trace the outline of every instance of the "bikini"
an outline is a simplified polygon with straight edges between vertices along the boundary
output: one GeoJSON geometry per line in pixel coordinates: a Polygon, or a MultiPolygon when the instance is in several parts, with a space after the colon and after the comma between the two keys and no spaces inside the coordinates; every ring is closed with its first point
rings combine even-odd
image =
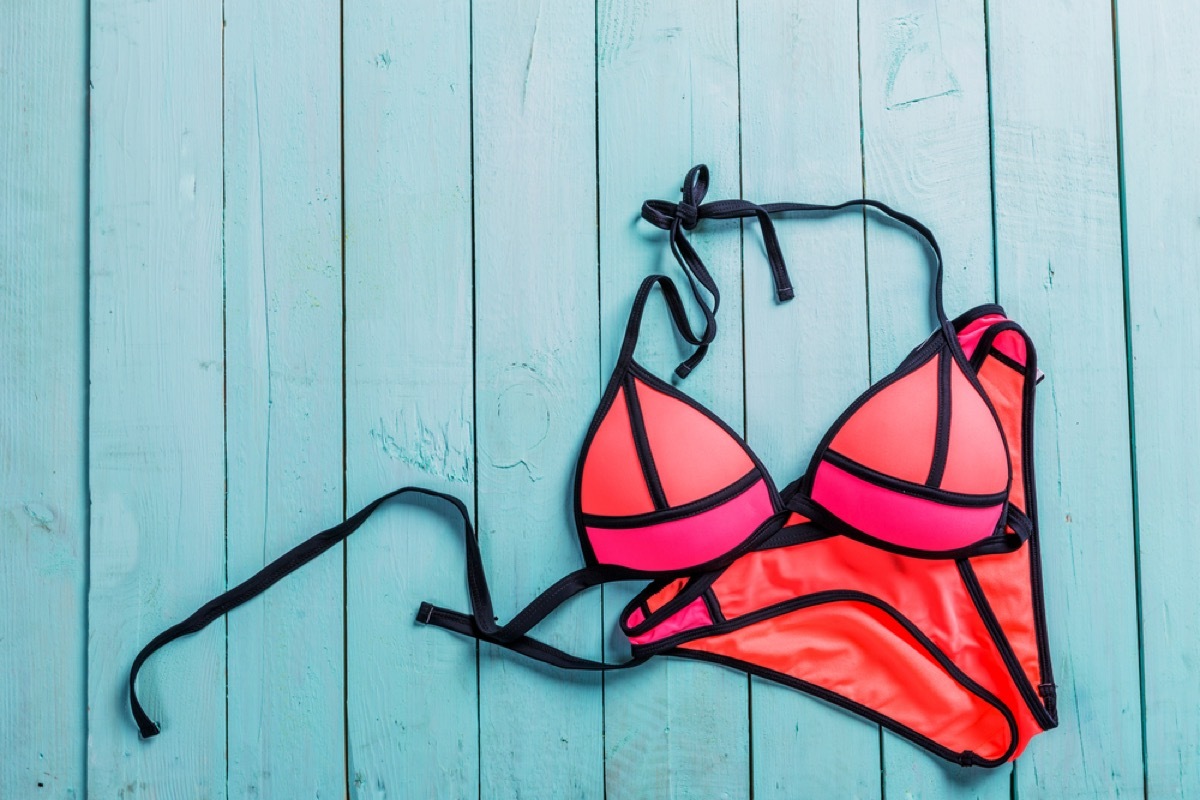
{"type": "Polygon", "coordinates": [[[617,363],[584,440],[574,478],[575,524],[586,566],[559,580],[504,625],[497,624],[477,540],[466,505],[452,495],[408,486],[378,498],[349,519],[309,539],[149,642],[133,661],[129,681],[131,711],[144,739],[159,733],[136,697],[136,676],[148,657],[165,644],[202,628],[342,541],[391,497],[421,495],[447,501],[463,519],[470,615],[423,602],[416,620],[504,647],[560,668],[604,671],[634,667],[657,654],[711,661],[799,689],[879,723],[943,758],[965,765],[995,767],[1017,757],[1033,736],[1058,724],[1042,592],[1032,452],[1033,393],[1039,376],[1033,342],[996,304],[981,305],[950,321],[942,304],[942,254],[931,231],[915,219],[868,198],[832,206],[728,200],[703,204],[709,173],[701,164],[687,173],[680,202],[647,201],[642,217],[665,231],[705,321],[701,331],[692,327],[677,285],[663,274],[646,277],[636,294],[617,363]],[[695,349],[675,371],[682,380],[702,361],[716,336],[720,290],[685,235],[703,219],[757,218],[780,302],[795,296],[770,215],[791,212],[831,213],[858,207],[871,208],[919,235],[936,257],[932,302],[939,326],[890,375],[873,385],[846,410],[823,437],[804,475],[779,492],[761,461],[735,431],[704,407],[636,362],[634,353],[646,304],[657,286],[680,336],[695,349]],[[573,656],[527,635],[532,628],[571,596],[604,582],[651,579],[622,611],[618,622],[631,643],[631,659],[614,665],[573,656]]]}

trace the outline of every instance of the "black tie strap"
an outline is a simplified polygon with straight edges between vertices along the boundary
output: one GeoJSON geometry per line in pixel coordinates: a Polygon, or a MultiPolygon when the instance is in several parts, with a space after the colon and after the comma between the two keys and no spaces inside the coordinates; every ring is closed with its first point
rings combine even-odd
{"type": "Polygon", "coordinates": [[[140,670],[150,656],[176,639],[199,632],[216,620],[265,591],[283,578],[321,555],[356,531],[385,502],[404,494],[417,494],[443,500],[451,504],[462,518],[466,553],[466,574],[472,617],[422,604],[418,622],[437,625],[502,646],[541,661],[568,669],[603,670],[625,668],[642,662],[636,660],[617,664],[605,664],[575,657],[523,635],[567,598],[616,574],[609,575],[585,569],[568,575],[547,590],[505,626],[497,626],[477,537],[465,504],[457,498],[444,493],[419,487],[403,487],[376,499],[345,521],[313,536],[270,563],[254,576],[203,605],[190,616],[154,637],[135,657],[129,675],[130,708],[142,738],[151,738],[161,731],[145,712],[136,693],[136,680],[140,670]]]}
{"type": "Polygon", "coordinates": [[[648,223],[668,232],[671,251],[687,277],[694,296],[705,318],[705,330],[698,335],[679,322],[675,307],[678,303],[677,297],[667,298],[677,325],[686,340],[697,348],[692,356],[675,370],[682,379],[703,359],[716,334],[716,316],[720,303],[720,289],[683,232],[694,230],[701,219],[739,219],[754,216],[758,221],[779,302],[791,300],[794,294],[777,234],[769,215],[792,212],[835,212],[855,207],[874,208],[913,230],[927,242],[936,257],[936,271],[933,292],[935,313],[943,326],[947,324],[942,301],[942,258],[940,249],[931,231],[916,219],[873,199],[857,199],[834,205],[783,202],[759,205],[745,200],[734,199],[703,203],[709,185],[709,169],[701,163],[689,169],[681,188],[682,196],[679,203],[661,200],[648,200],[643,203],[641,215],[648,223]]]}

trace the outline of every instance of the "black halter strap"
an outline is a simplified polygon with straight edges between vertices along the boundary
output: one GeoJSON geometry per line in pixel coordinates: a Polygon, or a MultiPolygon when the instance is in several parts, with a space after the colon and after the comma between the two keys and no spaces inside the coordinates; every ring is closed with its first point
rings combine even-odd
{"type": "Polygon", "coordinates": [[[686,341],[696,346],[694,353],[675,370],[684,379],[704,357],[716,334],[716,316],[720,303],[720,293],[717,284],[683,232],[694,230],[701,219],[739,219],[753,216],[758,220],[778,299],[782,303],[795,297],[771,214],[794,212],[836,212],[855,207],[872,207],[911,229],[923,238],[936,256],[936,269],[933,291],[933,304],[939,323],[945,327],[948,321],[943,308],[942,295],[943,264],[941,251],[931,231],[916,219],[874,199],[856,199],[833,205],[788,202],[760,204],[738,199],[701,203],[708,189],[709,169],[702,163],[691,168],[684,179],[680,203],[651,199],[643,203],[641,215],[647,222],[668,232],[671,251],[688,279],[693,294],[705,318],[705,329],[696,335],[689,325],[674,287],[663,282],[663,289],[676,324],[686,341]]]}
{"type": "Polygon", "coordinates": [[[136,656],[131,666],[129,678],[130,708],[142,738],[151,738],[161,731],[145,712],[137,696],[136,680],[140,670],[150,656],[176,639],[199,632],[216,620],[265,591],[283,578],[321,555],[359,529],[382,504],[401,495],[417,494],[449,502],[462,518],[466,553],[466,574],[472,616],[421,604],[417,622],[437,625],[505,647],[537,660],[568,669],[603,670],[631,667],[645,659],[615,664],[605,664],[575,657],[523,635],[569,597],[606,579],[597,568],[579,570],[558,581],[504,626],[497,626],[477,537],[465,504],[454,496],[421,487],[403,487],[381,496],[341,523],[311,537],[279,557],[250,578],[206,603],[185,619],[155,636],[136,656]]]}

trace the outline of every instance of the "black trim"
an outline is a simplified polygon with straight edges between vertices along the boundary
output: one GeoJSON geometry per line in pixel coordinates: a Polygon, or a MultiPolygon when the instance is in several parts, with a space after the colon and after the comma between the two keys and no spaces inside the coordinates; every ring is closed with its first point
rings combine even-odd
{"type": "Polygon", "coordinates": [[[912,483],[876,471],[829,448],[825,454],[824,461],[872,484],[898,492],[948,505],[967,507],[986,507],[1004,504],[1008,495],[1007,490],[987,495],[979,495],[954,492],[926,485],[912,483]]]}
{"type": "Polygon", "coordinates": [[[1000,351],[993,348],[988,352],[988,356],[1018,372],[1024,374],[1024,367],[1014,359],[1000,351]]]}
{"type": "Polygon", "coordinates": [[[702,592],[701,596],[713,622],[719,624],[727,621],[714,592],[710,586],[702,592]]]}
{"type": "Polygon", "coordinates": [[[589,527],[611,529],[637,528],[699,515],[740,495],[764,479],[756,466],[744,476],[728,486],[714,493],[683,505],[638,515],[620,516],[601,516],[581,514],[583,521],[589,527]]]}
{"type": "Polygon", "coordinates": [[[985,303],[974,307],[964,312],[952,320],[951,324],[956,332],[960,332],[971,323],[985,316],[995,314],[1005,317],[1007,317],[1007,313],[1002,306],[996,303],[985,303]]]}
{"type": "Polygon", "coordinates": [[[815,593],[785,601],[734,619],[692,630],[645,645],[636,645],[631,649],[635,657],[650,657],[660,654],[715,662],[795,688],[840,706],[882,725],[935,754],[952,762],[967,766],[995,767],[1007,762],[1014,752],[1019,740],[1019,732],[1013,713],[990,692],[957,667],[918,627],[891,605],[871,595],[850,591],[828,591],[815,593]],[[1003,755],[995,759],[986,759],[970,751],[960,753],[950,749],[867,706],[863,705],[825,688],[767,668],[719,655],[677,647],[686,642],[734,631],[771,618],[806,608],[837,602],[860,602],[882,610],[900,624],[918,644],[934,657],[945,672],[966,691],[998,710],[1009,726],[1010,743],[1003,755]]]}
{"type": "Polygon", "coordinates": [[[1007,319],[988,328],[980,340],[972,359],[972,367],[980,370],[987,358],[992,357],[1022,374],[1024,378],[1022,386],[1021,447],[1026,510],[1022,511],[1029,524],[1028,543],[1030,550],[1029,561],[1033,618],[1038,655],[1040,682],[1037,689],[1049,718],[1057,725],[1056,695],[1048,634],[1041,566],[1040,535],[1037,519],[1036,484],[1033,441],[1036,386],[1038,382],[1037,352],[1032,340],[1018,323],[1007,319]],[[993,345],[996,337],[1007,330],[1022,336],[1026,347],[1026,364],[1022,366],[995,350],[993,345]]]}
{"type": "Polygon", "coordinates": [[[1014,684],[1037,722],[1045,731],[1057,727],[1057,720],[1049,714],[1039,699],[1024,670],[1016,657],[1011,645],[982,589],[971,563],[965,558],[956,562],[965,587],[989,633],[1014,684]]]}
{"type": "Polygon", "coordinates": [[[758,551],[797,546],[827,539],[838,534],[822,528],[818,525],[811,522],[785,526],[759,546],[758,551]]]}
{"type": "Polygon", "coordinates": [[[938,339],[937,331],[907,356],[897,369],[869,387],[845,409],[828,429],[815,449],[808,466],[796,491],[810,496],[816,470],[835,436],[853,415],[872,398],[893,384],[924,366],[941,351],[945,344],[938,339]]]}
{"type": "Polygon", "coordinates": [[[629,601],[619,615],[618,619],[620,627],[627,637],[637,636],[647,632],[673,615],[705,592],[724,571],[714,570],[704,575],[690,578],[680,591],[652,612],[650,612],[647,600],[678,579],[678,577],[664,577],[650,583],[629,601]],[[635,625],[628,623],[634,610],[641,610],[644,618],[635,625]]]}
{"type": "Polygon", "coordinates": [[[993,533],[969,545],[954,549],[937,551],[907,547],[877,538],[850,525],[831,513],[805,495],[795,494],[788,500],[787,509],[808,517],[812,524],[867,545],[901,555],[928,560],[943,560],[1011,552],[1019,548],[1023,542],[1018,536],[1006,534],[1007,505],[1002,509],[993,533]]]}
{"type": "Polygon", "coordinates": [[[943,349],[938,355],[937,394],[937,415],[933,454],[929,473],[925,483],[926,487],[937,488],[941,484],[948,455],[952,407],[951,374],[952,361],[947,352],[943,349]]]}
{"type": "Polygon", "coordinates": [[[630,373],[642,380],[647,386],[682,402],[699,412],[713,422],[738,443],[757,469],[765,481],[774,508],[777,512],[782,509],[782,502],[772,476],[758,456],[741,435],[711,410],[689,395],[663,380],[651,372],[631,357],[628,367],[630,373]]]}
{"type": "Polygon", "coordinates": [[[646,432],[639,399],[632,374],[627,373],[624,382],[624,392],[633,440],[644,479],[656,510],[661,511],[668,509],[669,505],[660,480],[651,450],[646,432]]]}

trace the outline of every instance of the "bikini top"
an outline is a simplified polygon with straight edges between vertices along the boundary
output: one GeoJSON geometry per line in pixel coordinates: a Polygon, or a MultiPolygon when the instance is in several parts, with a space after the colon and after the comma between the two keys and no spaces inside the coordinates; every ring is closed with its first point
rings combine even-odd
{"type": "MultiPolygon", "coordinates": [[[[945,314],[942,298],[943,259],[935,237],[924,224],[875,200],[859,199],[835,205],[796,203],[755,204],[739,199],[702,204],[708,185],[708,167],[699,164],[686,174],[680,203],[652,200],[643,205],[642,218],[669,233],[670,246],[704,315],[704,330],[693,330],[675,282],[662,274],[645,277],[635,297],[616,365],[584,440],[574,476],[575,523],[586,566],[559,581],[505,625],[422,603],[417,620],[509,647],[569,596],[599,583],[625,579],[699,574],[725,565],[772,540],[798,518],[900,554],[943,559],[1015,551],[1033,530],[1028,516],[1007,502],[1013,473],[999,418],[970,366],[964,346],[987,352],[995,339],[1024,363],[1023,338],[1000,336],[1010,328],[997,306],[980,306],[951,321],[945,314]],[[719,288],[684,234],[702,219],[758,218],[779,301],[795,297],[770,215],[788,212],[830,212],[868,207],[916,233],[935,256],[932,302],[939,327],[890,374],[856,399],[822,438],[805,474],[780,492],[757,455],[734,430],[703,405],[649,371],[634,358],[642,319],[653,288],[659,287],[677,332],[695,351],[674,370],[682,380],[701,362],[715,336],[719,288]]],[[[609,669],[614,667],[561,656],[551,662],[568,668],[609,669]]],[[[541,651],[524,654],[546,661],[541,651]]],[[[485,599],[472,593],[473,605],[485,599]]]]}
{"type": "Polygon", "coordinates": [[[416,621],[450,629],[567,669],[609,670],[634,666],[644,657],[612,665],[572,656],[527,636],[529,630],[568,598],[592,586],[615,580],[696,575],[729,564],[748,551],[779,544],[801,520],[903,555],[940,558],[1007,552],[1020,548],[1032,529],[1030,518],[1007,502],[1013,471],[999,418],[969,364],[969,350],[1010,350],[1013,360],[1025,363],[1021,336],[998,339],[1008,329],[997,306],[981,306],[952,321],[946,317],[942,300],[943,259],[935,237],[924,224],[875,200],[858,199],[835,205],[796,203],[755,204],[741,199],[704,203],[710,173],[702,164],[687,172],[680,202],[647,201],[642,208],[643,219],[668,232],[671,250],[684,272],[704,320],[703,330],[693,328],[676,284],[666,275],[651,275],[642,282],[635,297],[617,362],[584,440],[574,480],[575,523],[586,566],[555,583],[505,625],[496,623],[478,544],[466,507],[457,498],[421,487],[404,487],[381,497],[344,522],[309,539],[151,641],[135,658],[129,678],[131,709],[144,738],[159,732],[136,699],[136,675],[151,653],[176,638],[195,632],[347,537],[382,503],[401,494],[434,496],[450,502],[463,518],[471,614],[422,603],[416,621]],[[760,459],[733,429],[705,407],[640,364],[634,354],[647,301],[658,286],[679,336],[695,349],[675,371],[682,380],[701,362],[716,336],[719,288],[685,235],[703,219],[757,218],[779,301],[795,297],[770,215],[791,212],[829,213],[860,207],[870,208],[916,233],[935,256],[932,300],[938,326],[892,373],[869,388],[838,418],[820,442],[804,475],[779,492],[760,459]]]}

